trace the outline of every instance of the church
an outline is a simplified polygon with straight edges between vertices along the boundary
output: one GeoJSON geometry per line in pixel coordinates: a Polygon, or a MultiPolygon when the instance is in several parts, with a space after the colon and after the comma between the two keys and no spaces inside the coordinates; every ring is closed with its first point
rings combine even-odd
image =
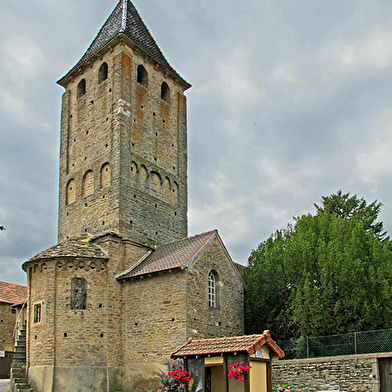
{"type": "Polygon", "coordinates": [[[40,253],[23,264],[28,279],[26,356],[29,382],[36,392],[99,392],[130,391],[153,384],[156,372],[173,351],[185,343],[189,337],[198,339],[242,335],[244,328],[243,314],[244,283],[216,229],[188,238],[187,203],[187,113],[185,91],[191,87],[169,64],[130,0],[120,0],[79,62],[57,82],[65,89],[62,99],[60,158],[58,244],[40,253]]]}

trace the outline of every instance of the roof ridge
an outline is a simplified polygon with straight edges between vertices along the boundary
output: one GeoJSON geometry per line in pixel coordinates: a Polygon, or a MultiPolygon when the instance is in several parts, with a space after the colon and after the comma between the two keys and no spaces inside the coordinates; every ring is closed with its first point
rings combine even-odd
{"type": "Polygon", "coordinates": [[[252,335],[246,335],[232,336],[226,337],[210,338],[206,338],[202,339],[192,340],[193,344],[195,342],[200,342],[216,340],[232,340],[242,338],[250,338],[254,337],[254,338],[258,337],[262,337],[266,335],[262,334],[254,334],[252,335]]]}
{"type": "Polygon", "coordinates": [[[216,229],[214,229],[209,231],[197,234],[196,234],[192,236],[185,237],[168,242],[158,246],[157,248],[159,248],[163,246],[165,246],[178,242],[190,240],[195,238],[198,237],[215,232],[217,233],[219,231],[216,229]]]}
{"type": "Polygon", "coordinates": [[[120,32],[124,32],[126,28],[126,24],[127,10],[127,0],[122,0],[122,7],[123,5],[122,14],[122,23],[121,27],[120,32]]]}

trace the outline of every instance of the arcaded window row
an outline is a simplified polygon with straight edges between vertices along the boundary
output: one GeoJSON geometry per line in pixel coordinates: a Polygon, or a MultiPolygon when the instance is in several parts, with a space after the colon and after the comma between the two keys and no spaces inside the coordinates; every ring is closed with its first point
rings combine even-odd
{"type": "MultiPolygon", "coordinates": [[[[84,175],[82,181],[81,194],[82,192],[82,198],[92,194],[94,191],[94,185],[93,170],[87,170],[84,175]]],[[[101,166],[100,175],[100,189],[106,188],[110,185],[111,179],[111,168],[109,163],[105,163],[101,166]]],[[[68,205],[74,203],[77,199],[76,184],[76,180],[72,177],[68,182],[66,188],[66,204],[68,205]]]]}
{"type": "MultiPolygon", "coordinates": [[[[139,65],[137,69],[137,82],[147,88],[148,88],[148,73],[143,65],[139,65]]],[[[108,66],[105,61],[100,67],[98,73],[98,84],[102,83],[102,82],[108,78],[108,66]]],[[[170,89],[167,83],[163,82],[161,85],[161,99],[169,103],[170,103],[170,89]]],[[[79,83],[77,87],[77,98],[83,97],[86,93],[86,80],[82,79],[79,83]]]]}

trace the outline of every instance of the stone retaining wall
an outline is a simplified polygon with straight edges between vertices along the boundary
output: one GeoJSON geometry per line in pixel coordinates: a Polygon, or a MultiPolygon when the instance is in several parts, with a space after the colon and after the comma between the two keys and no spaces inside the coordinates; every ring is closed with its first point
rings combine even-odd
{"type": "Polygon", "coordinates": [[[392,353],[370,354],[331,357],[304,359],[288,360],[279,360],[275,357],[272,361],[272,373],[273,383],[283,383],[289,385],[297,392],[318,392],[331,391],[338,392],[380,392],[380,385],[378,363],[378,358],[392,357],[392,353]]]}

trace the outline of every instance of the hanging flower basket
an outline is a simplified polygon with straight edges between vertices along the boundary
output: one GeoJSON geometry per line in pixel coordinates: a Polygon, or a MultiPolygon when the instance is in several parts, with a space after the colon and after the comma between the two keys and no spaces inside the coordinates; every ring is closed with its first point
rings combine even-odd
{"type": "Polygon", "coordinates": [[[250,366],[248,365],[244,366],[244,361],[233,364],[229,368],[228,378],[231,380],[232,379],[240,381],[244,381],[244,377],[246,373],[250,370],[250,366]]]}

